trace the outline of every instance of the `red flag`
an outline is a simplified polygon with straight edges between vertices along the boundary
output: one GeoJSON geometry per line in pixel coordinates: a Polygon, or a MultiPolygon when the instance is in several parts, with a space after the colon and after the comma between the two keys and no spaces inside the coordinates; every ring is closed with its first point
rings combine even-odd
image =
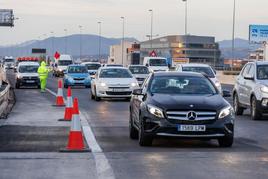
{"type": "Polygon", "coordinates": [[[54,55],[55,60],[56,59],[59,59],[60,57],[60,53],[59,53],[56,51],[54,55]]]}
{"type": "Polygon", "coordinates": [[[150,52],[149,56],[152,57],[157,57],[157,53],[153,50],[154,51],[150,52]]]}

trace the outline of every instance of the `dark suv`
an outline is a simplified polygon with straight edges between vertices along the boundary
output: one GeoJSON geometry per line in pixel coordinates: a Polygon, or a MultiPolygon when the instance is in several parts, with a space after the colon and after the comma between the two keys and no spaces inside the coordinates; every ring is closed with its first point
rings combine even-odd
{"type": "MultiPolygon", "coordinates": [[[[234,114],[233,109],[229,103],[225,100],[210,79],[201,74],[188,72],[163,72],[151,74],[144,83],[141,89],[134,90],[130,105],[130,118],[129,122],[130,138],[135,139],[139,139],[139,144],[142,146],[148,146],[152,145],[153,139],[158,136],[185,138],[212,139],[218,139],[219,145],[223,147],[231,147],[233,143],[234,129],[234,114]]],[[[229,97],[231,92],[224,91],[224,97],[229,97]]]]}

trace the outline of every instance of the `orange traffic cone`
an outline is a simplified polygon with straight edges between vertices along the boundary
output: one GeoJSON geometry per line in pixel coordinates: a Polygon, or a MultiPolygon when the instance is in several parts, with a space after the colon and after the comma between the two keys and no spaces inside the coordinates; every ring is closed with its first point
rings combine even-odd
{"type": "Polygon", "coordinates": [[[90,150],[85,148],[82,131],[81,123],[79,115],[78,99],[76,97],[74,100],[73,106],[74,104],[73,113],[71,128],[69,135],[69,138],[67,147],[64,149],[60,151],[64,152],[89,152],[90,150]]]}
{"type": "Polygon", "coordinates": [[[72,119],[73,103],[72,98],[72,94],[71,89],[72,88],[68,87],[67,96],[67,104],[65,108],[65,110],[64,119],[59,119],[59,121],[71,121],[72,119]]]}
{"type": "Polygon", "coordinates": [[[64,102],[63,93],[62,85],[62,81],[60,78],[58,81],[58,90],[56,100],[56,104],[52,106],[61,107],[65,106],[64,102]]]}

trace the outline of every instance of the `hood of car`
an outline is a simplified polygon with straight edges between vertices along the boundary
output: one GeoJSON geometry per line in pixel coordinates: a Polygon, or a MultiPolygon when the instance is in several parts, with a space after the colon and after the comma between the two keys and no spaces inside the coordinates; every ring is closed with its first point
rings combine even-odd
{"type": "Polygon", "coordinates": [[[129,86],[131,83],[136,82],[137,82],[136,79],[132,78],[102,78],[100,81],[107,84],[109,86],[129,86]]]}
{"type": "Polygon", "coordinates": [[[87,73],[68,73],[67,75],[73,78],[86,78],[90,75],[87,73]]]}
{"type": "Polygon", "coordinates": [[[192,95],[186,96],[177,95],[163,94],[153,94],[150,98],[150,104],[154,105],[161,108],[165,110],[208,110],[217,111],[227,106],[228,102],[220,95],[219,94],[215,95],[211,95],[193,96],[192,95]]]}

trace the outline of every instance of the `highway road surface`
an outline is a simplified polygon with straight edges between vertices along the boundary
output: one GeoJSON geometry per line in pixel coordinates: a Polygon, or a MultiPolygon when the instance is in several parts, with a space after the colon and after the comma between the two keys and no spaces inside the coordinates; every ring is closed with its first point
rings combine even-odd
{"type": "MultiPolygon", "coordinates": [[[[0,178],[11,179],[22,178],[110,178],[129,179],[133,178],[146,179],[151,178],[160,179],[164,178],[173,179],[200,178],[237,179],[268,178],[268,120],[252,121],[247,110],[246,115],[237,117],[235,123],[235,141],[232,148],[219,148],[216,141],[203,141],[159,138],[155,140],[152,147],[140,147],[137,141],[129,139],[128,135],[129,101],[114,99],[97,102],[90,99],[90,89],[80,88],[73,88],[73,98],[78,96],[82,121],[94,133],[93,141],[84,140],[95,149],[89,153],[59,153],[58,149],[66,145],[70,123],[66,122],[61,123],[56,120],[63,115],[63,108],[54,108],[50,105],[56,100],[52,92],[57,92],[57,79],[50,77],[47,84],[48,91],[43,95],[36,89],[16,89],[17,103],[10,116],[0,127],[0,178]]],[[[230,85],[223,85],[224,88],[232,89],[230,85]]],[[[8,78],[13,78],[11,73],[8,78]]],[[[229,97],[228,101],[233,100],[229,97]]]]}

